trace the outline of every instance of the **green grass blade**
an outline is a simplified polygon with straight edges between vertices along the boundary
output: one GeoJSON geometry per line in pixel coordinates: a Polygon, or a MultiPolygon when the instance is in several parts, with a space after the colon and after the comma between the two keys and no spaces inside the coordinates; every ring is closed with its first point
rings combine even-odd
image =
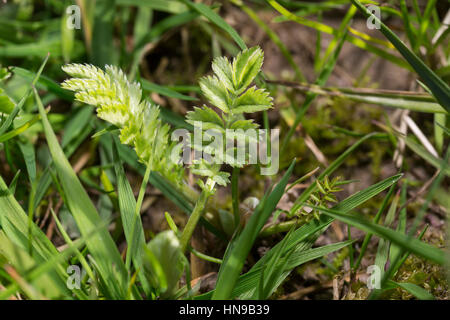
{"type": "Polygon", "coordinates": [[[40,120],[39,114],[19,127],[9,131],[1,135],[0,136],[0,143],[5,142],[15,137],[24,132],[34,124],[40,120]]]}
{"type": "MultiPolygon", "coordinates": [[[[7,239],[24,250],[28,250],[29,242],[28,243],[29,227],[28,219],[27,215],[11,193],[2,178],[0,176],[0,226],[7,239]]],[[[58,255],[58,251],[42,231],[37,227],[35,223],[31,223],[31,229],[32,239],[31,246],[32,257],[37,265],[42,265],[51,260],[58,255]]],[[[65,270],[60,264],[52,264],[52,268],[56,271],[52,277],[55,281],[59,281],[55,278],[63,279],[64,275],[66,275],[65,270]]],[[[6,248],[6,244],[0,241],[0,247],[6,248]]]]}
{"type": "MultiPolygon", "coordinates": [[[[316,259],[341,249],[352,242],[346,241],[348,242],[342,242],[302,251],[294,251],[289,257],[288,261],[282,274],[288,274],[292,269],[305,263],[316,259]]],[[[231,298],[247,299],[251,297],[260,279],[260,274],[262,269],[259,265],[253,267],[250,271],[240,276],[233,291],[232,290],[231,298]]],[[[195,298],[200,300],[205,299],[210,299],[215,291],[213,290],[195,298]]],[[[279,262],[278,266],[280,266],[279,262]]]]}
{"type": "Polygon", "coordinates": [[[436,7],[436,1],[438,0],[428,0],[427,3],[424,13],[421,20],[418,32],[418,38],[415,47],[414,47],[416,52],[421,45],[423,45],[424,37],[426,36],[426,32],[427,30],[430,26],[431,15],[433,11],[436,7]]]}
{"type": "MultiPolygon", "coordinates": [[[[32,92],[32,91],[31,87],[27,92],[17,104],[0,127],[0,135],[3,135],[9,128],[15,118],[21,110],[25,102],[29,96],[32,92]]],[[[35,84],[38,80],[49,58],[49,54],[48,54],[41,65],[31,84],[33,87],[35,84]]]]}
{"type": "Polygon", "coordinates": [[[295,228],[291,228],[287,235],[282,240],[273,253],[270,259],[263,264],[263,269],[261,273],[260,285],[257,287],[260,288],[257,296],[259,300],[264,300],[268,298],[276,288],[278,284],[283,277],[282,274],[286,269],[287,264],[289,263],[289,259],[294,251],[292,248],[287,254],[285,249],[289,239],[293,232],[295,228]]]}
{"type": "MultiPolygon", "coordinates": [[[[334,206],[333,209],[342,211],[346,213],[354,209],[393,185],[403,176],[399,174],[386,179],[375,184],[350,196],[334,206]]],[[[333,219],[326,216],[322,215],[319,221],[314,220],[305,225],[302,226],[295,231],[287,248],[291,248],[297,244],[310,238],[313,238],[318,232],[326,229],[331,223],[333,219]]],[[[270,251],[262,258],[264,259],[272,256],[270,251]]]]}
{"type": "Polygon", "coordinates": [[[176,14],[183,12],[187,10],[186,6],[174,0],[116,0],[116,4],[126,6],[136,6],[149,8],[154,10],[166,12],[176,14]]]}
{"type": "Polygon", "coordinates": [[[21,172],[22,171],[18,170],[14,177],[11,181],[8,188],[11,194],[14,195],[17,186],[17,182],[21,172]]]}
{"type": "MultiPolygon", "coordinates": [[[[72,92],[64,89],[56,82],[50,78],[41,74],[35,83],[35,88],[41,89],[54,94],[58,97],[66,101],[72,102],[74,100],[74,96],[72,92]]],[[[33,79],[36,78],[36,74],[26,69],[24,69],[19,67],[15,67],[11,70],[13,70],[14,75],[16,75],[33,83],[33,79]]]]}
{"type": "MultiPolygon", "coordinates": [[[[8,188],[3,179],[0,176],[0,208],[2,209],[0,212],[0,226],[10,240],[24,248],[28,248],[28,231],[29,233],[28,219],[27,215],[11,193],[8,188]]],[[[40,259],[45,260],[57,253],[57,249],[54,246],[41,230],[33,223],[31,229],[33,237],[32,246],[32,252],[36,255],[33,257],[40,259]]]]}
{"type": "MultiPolygon", "coordinates": [[[[311,28],[313,28],[321,32],[333,35],[336,35],[339,31],[327,25],[314,21],[303,18],[295,15],[282,6],[276,1],[272,0],[267,0],[270,5],[281,14],[288,19],[311,28]]],[[[348,36],[347,41],[358,47],[362,49],[373,53],[401,67],[409,69],[409,65],[401,59],[385,50],[379,48],[375,46],[371,45],[359,38],[352,36],[348,36]]]]}
{"type": "Polygon", "coordinates": [[[407,291],[412,294],[417,298],[421,300],[435,300],[435,297],[426,290],[423,288],[415,284],[411,283],[403,283],[399,282],[389,281],[388,285],[389,284],[399,287],[407,291]]]}
{"type": "MultiPolygon", "coordinates": [[[[302,242],[296,248],[290,249],[288,253],[285,252],[285,257],[279,261],[276,266],[278,277],[274,279],[271,285],[268,289],[267,298],[275,291],[292,271],[295,268],[305,263],[319,258],[341,249],[351,244],[353,241],[347,241],[305,250],[302,242]]],[[[248,290],[248,291],[240,294],[239,299],[246,299],[253,290],[248,290]]],[[[258,271],[259,268],[252,268],[249,272],[258,271]]],[[[236,287],[237,291],[240,289],[239,283],[236,287]]]]}
{"type": "Polygon", "coordinates": [[[50,51],[54,57],[61,57],[61,41],[59,37],[57,38],[54,37],[47,40],[32,42],[34,43],[10,44],[0,46],[0,57],[5,58],[26,58],[33,57],[40,58],[44,56],[50,51]]]}
{"type": "Polygon", "coordinates": [[[400,7],[402,15],[404,26],[408,39],[409,40],[412,47],[414,48],[416,43],[416,32],[411,23],[410,24],[409,15],[410,17],[408,10],[405,0],[400,0],[400,7]]]}
{"type": "MultiPolygon", "coordinates": [[[[388,240],[381,238],[378,244],[377,253],[375,259],[375,265],[378,266],[381,271],[382,276],[386,269],[386,264],[389,258],[390,243],[388,240]]],[[[389,228],[394,220],[398,202],[400,197],[397,195],[393,200],[386,216],[384,223],[385,227],[389,228]]]]}
{"type": "Polygon", "coordinates": [[[404,249],[442,265],[445,263],[445,256],[443,251],[419,240],[382,226],[373,223],[362,217],[341,212],[341,211],[318,207],[314,207],[314,208],[331,217],[351,225],[364,231],[372,233],[390,241],[396,244],[404,249]]]}
{"type": "Polygon", "coordinates": [[[302,92],[311,93],[332,97],[348,99],[354,101],[372,104],[421,112],[432,113],[447,114],[447,112],[431,95],[427,94],[418,93],[403,91],[379,90],[366,88],[348,88],[326,87],[315,85],[283,81],[268,81],[268,83],[294,88],[302,92]]]}
{"type": "MultiPolygon", "coordinates": [[[[373,220],[374,223],[378,223],[379,219],[380,219],[382,214],[386,208],[391,197],[395,189],[395,185],[392,185],[387,194],[384,198],[382,203],[378,211],[373,220]]],[[[372,233],[368,233],[365,237],[361,246],[360,253],[353,270],[357,270],[362,260],[372,237],[372,233]]]]}
{"type": "MultiPolygon", "coordinates": [[[[31,256],[24,249],[10,241],[4,233],[0,231],[0,256],[4,256],[9,262],[9,263],[15,270],[21,278],[29,270],[35,267],[40,263],[39,260],[36,260],[31,256]]],[[[33,295],[29,298],[40,297],[45,297],[53,299],[56,299],[68,294],[67,288],[61,278],[58,277],[57,273],[44,273],[29,283],[33,295]]]]}
{"type": "MultiPolygon", "coordinates": [[[[318,95],[312,92],[308,92],[303,103],[301,107],[297,112],[293,125],[290,127],[288,132],[284,138],[281,148],[281,154],[284,151],[288,143],[301,121],[304,116],[308,110],[310,106],[317,96],[318,95]]],[[[325,85],[333,70],[335,66],[340,53],[348,33],[345,33],[334,52],[333,56],[324,64],[320,71],[320,73],[315,82],[315,84],[321,86],[325,85]]]]}
{"type": "MultiPolygon", "coordinates": [[[[77,177],[59,144],[48,119],[41,101],[36,90],[35,91],[36,101],[40,112],[47,141],[51,153],[61,186],[65,194],[66,204],[73,216],[82,235],[88,235],[100,225],[102,221],[96,209],[77,177]]],[[[111,236],[106,228],[101,228],[96,235],[91,238],[87,239],[87,246],[98,267],[99,275],[105,283],[111,299],[119,299],[126,296],[127,286],[127,272],[116,246],[111,236]]]]}
{"type": "MultiPolygon", "coordinates": [[[[59,253],[58,251],[43,262],[37,264],[35,268],[28,269],[20,276],[26,281],[31,282],[45,274],[56,269],[57,272],[61,275],[62,283],[61,290],[62,288],[62,293],[61,297],[67,297],[70,293],[68,295],[66,280],[68,276],[65,266],[66,266],[65,261],[69,260],[70,256],[74,254],[76,255],[80,254],[81,256],[80,248],[85,245],[86,239],[93,236],[97,231],[106,226],[106,223],[104,223],[91,232],[87,237],[84,236],[78,239],[74,242],[72,242],[62,227],[54,212],[52,213],[59,228],[69,247],[59,253]],[[60,273],[60,268],[63,273],[60,273]]],[[[0,300],[8,298],[12,293],[18,289],[16,285],[14,284],[8,287],[8,289],[0,293],[0,300]]],[[[79,290],[75,290],[71,291],[80,299],[88,300],[88,298],[79,290]]],[[[86,269],[88,276],[96,277],[91,269],[88,265],[81,262],[86,269]]],[[[52,277],[56,273],[51,273],[52,277]]],[[[87,263],[84,258],[79,261],[83,260],[87,263]]]]}
{"type": "Polygon", "coordinates": [[[434,117],[434,130],[435,144],[437,151],[441,154],[443,150],[444,140],[444,133],[443,126],[444,128],[447,120],[447,116],[444,114],[435,114],[434,117]]]}
{"type": "MultiPolygon", "coordinates": [[[[118,152],[117,147],[120,143],[114,138],[113,152],[114,166],[116,175],[118,188],[118,199],[125,237],[128,245],[126,259],[127,263],[131,259],[136,269],[141,271],[144,269],[143,260],[144,253],[143,249],[145,245],[145,239],[144,230],[140,216],[136,216],[135,207],[136,209],[136,200],[130,185],[126,177],[118,152]]],[[[141,281],[145,291],[149,294],[150,286],[143,272],[139,272],[138,276],[141,281]]]]}
{"type": "Polygon", "coordinates": [[[187,95],[182,94],[165,86],[160,85],[147,81],[149,80],[141,79],[140,81],[142,85],[142,88],[147,91],[156,93],[169,97],[182,100],[189,101],[198,101],[198,99],[187,95]]]}
{"type": "MultiPolygon", "coordinates": [[[[69,250],[73,250],[74,251],[76,256],[85,270],[86,270],[87,275],[94,281],[95,281],[95,277],[94,272],[89,265],[86,259],[81,253],[77,247],[70,238],[57,216],[53,209],[51,209],[51,212],[59,231],[63,237],[64,241],[65,241],[69,248],[69,250]]],[[[78,247],[80,245],[80,241],[78,241],[77,243],[78,247]]]]}
{"type": "Polygon", "coordinates": [[[233,3],[241,8],[251,19],[257,23],[260,28],[264,30],[272,41],[276,44],[288,63],[290,64],[294,71],[297,79],[300,81],[306,81],[306,79],[299,67],[295,62],[291,54],[288,49],[282,41],[274,31],[260,18],[256,12],[242,2],[238,0],[232,0],[233,3]]]}
{"type": "Polygon", "coordinates": [[[295,159],[283,177],[267,198],[267,200],[262,202],[255,210],[252,216],[240,235],[221,266],[216,286],[216,291],[214,292],[213,299],[228,299],[230,296],[249,252],[261,229],[273,211],[284,192],[286,185],[294,167],[295,159]]]}
{"type": "Polygon", "coordinates": [[[115,0],[105,0],[101,1],[95,2],[94,16],[95,22],[93,26],[92,39],[92,48],[91,57],[92,63],[102,68],[108,64],[114,64],[117,60],[116,51],[114,45],[114,40],[113,36],[114,28],[115,6],[115,0]]]}
{"type": "Polygon", "coordinates": [[[11,99],[4,91],[1,87],[0,90],[0,113],[10,114],[13,110],[15,105],[13,101],[11,99]]]}
{"type": "Polygon", "coordinates": [[[421,145],[416,142],[410,137],[405,137],[405,142],[408,147],[415,153],[422,158],[427,162],[439,170],[442,166],[443,168],[443,172],[446,176],[450,176],[450,168],[447,164],[446,166],[443,159],[439,158],[436,157],[429,152],[421,145]]]}
{"type": "Polygon", "coordinates": [[[328,60],[330,56],[339,44],[339,43],[344,36],[348,27],[350,23],[350,22],[357,11],[352,5],[348,10],[346,14],[343,18],[338,29],[336,31],[333,38],[329,44],[318,65],[319,70],[322,69],[324,63],[328,60]]]}
{"type": "MultiPolygon", "coordinates": [[[[318,180],[323,179],[327,175],[332,174],[335,170],[341,166],[341,165],[352,152],[359,147],[362,143],[376,135],[376,133],[373,133],[366,135],[358,140],[350,147],[344,152],[324,170],[320,176],[319,174],[318,180]]],[[[295,202],[294,205],[290,211],[291,214],[295,214],[309,197],[311,193],[315,191],[317,187],[315,183],[313,183],[305,190],[295,202]]]]}
{"type": "Polygon", "coordinates": [[[237,32],[216,13],[208,6],[202,3],[195,3],[189,0],[178,0],[193,10],[197,11],[211,22],[223,30],[230,35],[233,40],[237,43],[239,47],[243,50],[248,49],[245,43],[242,39],[237,32]]]}
{"type": "Polygon", "coordinates": [[[424,83],[431,91],[439,103],[450,113],[450,87],[429,68],[424,62],[401,41],[392,31],[366,8],[357,0],[351,0],[354,5],[368,18],[373,17],[376,21],[380,23],[381,31],[386,37],[397,49],[413,68],[421,78],[424,83]]]}

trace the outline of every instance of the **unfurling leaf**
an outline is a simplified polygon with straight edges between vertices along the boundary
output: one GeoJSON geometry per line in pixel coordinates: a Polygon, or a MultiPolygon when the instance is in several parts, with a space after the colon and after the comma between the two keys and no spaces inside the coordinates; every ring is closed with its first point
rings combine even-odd
{"type": "Polygon", "coordinates": [[[187,118],[187,122],[193,125],[198,121],[202,122],[202,126],[204,130],[214,129],[221,130],[224,128],[224,124],[222,120],[219,115],[210,108],[206,106],[201,107],[203,108],[194,107],[194,110],[187,113],[186,118],[187,118]]]}

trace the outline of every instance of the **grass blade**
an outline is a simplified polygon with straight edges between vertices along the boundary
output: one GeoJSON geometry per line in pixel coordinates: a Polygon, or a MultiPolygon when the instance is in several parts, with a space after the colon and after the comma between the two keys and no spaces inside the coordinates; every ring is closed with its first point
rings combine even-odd
{"type": "Polygon", "coordinates": [[[245,43],[236,31],[208,6],[202,3],[195,3],[189,0],[178,0],[183,3],[191,9],[196,11],[202,15],[214,24],[223,30],[230,35],[233,40],[237,43],[242,50],[248,49],[245,43]]]}
{"type": "MultiPolygon", "coordinates": [[[[289,20],[291,20],[300,24],[308,27],[313,28],[321,32],[333,35],[336,35],[339,31],[327,25],[303,18],[295,15],[282,6],[276,1],[272,0],[267,0],[272,7],[289,20]]],[[[358,47],[362,49],[373,53],[401,67],[409,69],[409,65],[401,59],[385,50],[379,48],[375,46],[369,44],[364,41],[363,40],[353,36],[348,36],[347,41],[358,47]]]]}
{"type": "Polygon", "coordinates": [[[275,208],[278,202],[283,194],[289,178],[294,168],[295,160],[294,160],[281,180],[273,190],[267,197],[266,201],[262,201],[259,206],[255,209],[254,213],[234,244],[233,248],[227,253],[220,270],[215,291],[212,298],[215,299],[228,299],[230,296],[249,252],[261,229],[275,208]]]}
{"type": "MultiPolygon", "coordinates": [[[[9,115],[3,123],[1,127],[0,128],[0,135],[3,135],[9,128],[15,118],[21,110],[25,102],[31,93],[33,89],[29,89],[27,92],[17,104],[9,115]]],[[[31,85],[34,86],[35,84],[38,80],[48,60],[49,56],[49,54],[47,54],[47,55],[40,67],[36,75],[33,80],[31,85]]]]}
{"type": "Polygon", "coordinates": [[[445,263],[445,256],[443,251],[419,240],[382,226],[373,223],[362,217],[341,212],[341,211],[318,207],[312,207],[329,216],[351,225],[364,231],[372,233],[390,241],[396,244],[404,249],[442,265],[445,263]]]}
{"type": "Polygon", "coordinates": [[[198,99],[187,95],[182,94],[176,91],[165,86],[160,85],[147,81],[149,80],[141,79],[140,81],[142,85],[142,88],[147,91],[156,93],[169,97],[182,100],[191,101],[198,101],[198,99]]]}
{"type": "Polygon", "coordinates": [[[397,49],[413,68],[421,78],[426,86],[428,87],[435,97],[438,102],[450,113],[450,87],[429,68],[424,62],[401,41],[389,28],[366,8],[357,0],[351,0],[352,2],[367,18],[372,17],[375,21],[380,23],[381,31],[386,37],[397,49]]]}
{"type": "MultiPolygon", "coordinates": [[[[73,216],[82,235],[86,236],[103,223],[96,209],[77,177],[59,144],[48,119],[41,101],[35,88],[35,95],[39,110],[42,120],[45,134],[48,144],[61,185],[64,192],[66,204],[73,216]]],[[[88,248],[98,267],[99,275],[106,284],[108,298],[117,299],[125,297],[127,289],[127,272],[116,246],[111,236],[106,228],[102,228],[93,237],[86,240],[88,248]]]]}
{"type": "Polygon", "coordinates": [[[416,93],[405,91],[382,90],[359,88],[347,88],[325,87],[310,84],[281,81],[266,81],[269,83],[290,87],[305,93],[308,92],[320,95],[348,99],[353,101],[404,109],[421,112],[444,114],[444,117],[447,112],[433,97],[428,94],[416,93]]]}
{"type": "MultiPolygon", "coordinates": [[[[145,239],[144,230],[140,216],[137,216],[135,211],[136,205],[136,201],[133,192],[124,172],[123,166],[120,160],[117,147],[120,143],[114,138],[113,152],[114,166],[117,180],[118,190],[118,199],[124,232],[128,245],[126,257],[127,267],[131,259],[137,271],[144,269],[143,259],[144,253],[143,249],[145,245],[145,239]]],[[[150,286],[143,272],[139,272],[138,276],[146,292],[149,293],[150,289],[150,286]]]]}
{"type": "Polygon", "coordinates": [[[428,291],[417,285],[412,283],[403,283],[391,281],[389,281],[389,284],[399,287],[407,291],[412,294],[417,298],[421,300],[435,300],[435,297],[428,292],[428,291]]]}
{"type": "MultiPolygon", "coordinates": [[[[289,273],[292,269],[305,263],[316,259],[343,248],[352,242],[347,241],[306,250],[302,251],[295,251],[289,256],[288,262],[285,266],[284,273],[289,273]]],[[[239,277],[235,287],[232,292],[231,298],[249,299],[252,295],[257,286],[261,276],[260,274],[262,269],[261,266],[254,266],[250,271],[244,274],[239,277]]],[[[206,299],[210,299],[215,291],[213,290],[195,298],[201,300],[206,299]]],[[[281,261],[278,264],[279,267],[281,261]]]]}

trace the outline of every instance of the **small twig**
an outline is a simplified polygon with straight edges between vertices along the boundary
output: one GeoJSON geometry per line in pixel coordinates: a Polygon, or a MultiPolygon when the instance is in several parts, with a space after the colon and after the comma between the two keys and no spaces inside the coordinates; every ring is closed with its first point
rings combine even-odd
{"type": "Polygon", "coordinates": [[[333,292],[333,300],[340,300],[339,280],[338,278],[339,277],[335,277],[332,282],[333,292]]]}
{"type": "Polygon", "coordinates": [[[311,137],[307,134],[306,135],[304,141],[307,146],[311,151],[319,162],[323,164],[326,167],[328,167],[328,161],[325,156],[317,146],[311,137]]]}
{"type": "Polygon", "coordinates": [[[52,207],[53,203],[52,199],[53,198],[49,197],[49,203],[48,205],[45,213],[43,219],[42,218],[40,225],[39,223],[39,228],[42,229],[45,225],[50,215],[50,208],[52,207]]]}
{"type": "Polygon", "coordinates": [[[397,211],[396,215],[398,215],[400,211],[401,211],[405,208],[411,203],[413,202],[424,193],[426,192],[426,191],[431,185],[435,179],[436,179],[440,172],[440,170],[437,170],[431,178],[427,181],[425,183],[418,191],[401,206],[397,209],[397,211]]]}

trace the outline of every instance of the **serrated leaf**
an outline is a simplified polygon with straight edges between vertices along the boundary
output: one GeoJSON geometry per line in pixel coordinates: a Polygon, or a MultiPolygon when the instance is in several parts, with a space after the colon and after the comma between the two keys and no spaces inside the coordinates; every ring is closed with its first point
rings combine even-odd
{"type": "Polygon", "coordinates": [[[229,109],[228,105],[229,99],[228,93],[225,86],[215,77],[208,76],[200,79],[199,84],[203,94],[208,100],[211,104],[217,107],[223,111],[223,112],[228,113],[229,109]]]}
{"type": "Polygon", "coordinates": [[[245,120],[241,119],[235,121],[230,125],[230,129],[235,130],[241,129],[244,130],[252,129],[256,129],[260,126],[252,120],[245,120]]]}
{"type": "Polygon", "coordinates": [[[216,182],[218,184],[222,186],[226,186],[230,181],[229,178],[230,174],[226,172],[218,172],[217,174],[212,177],[212,180],[216,182]]]}
{"type": "Polygon", "coordinates": [[[187,122],[193,125],[198,121],[202,122],[202,126],[203,130],[207,130],[212,129],[222,130],[224,126],[223,122],[219,115],[210,108],[206,106],[201,107],[203,108],[194,107],[194,110],[187,113],[186,118],[187,118],[187,122]]]}
{"type": "Polygon", "coordinates": [[[246,113],[250,113],[262,111],[266,110],[272,107],[272,99],[267,91],[263,89],[256,89],[256,87],[251,87],[244,93],[236,99],[236,105],[231,109],[234,114],[246,113]]]}
{"type": "Polygon", "coordinates": [[[245,50],[239,53],[237,57],[233,60],[233,82],[235,87],[238,94],[244,91],[251,83],[259,72],[262,66],[263,62],[263,53],[261,49],[257,46],[245,50]]]}
{"type": "Polygon", "coordinates": [[[194,163],[191,167],[191,171],[193,174],[202,176],[211,177],[215,176],[218,173],[220,169],[220,165],[208,163],[205,159],[204,160],[203,158],[196,161],[194,159],[194,163]]]}
{"type": "Polygon", "coordinates": [[[214,59],[212,64],[212,68],[214,72],[218,78],[224,85],[229,91],[234,92],[235,90],[233,83],[233,71],[231,63],[230,63],[226,57],[218,57],[214,59]]]}

